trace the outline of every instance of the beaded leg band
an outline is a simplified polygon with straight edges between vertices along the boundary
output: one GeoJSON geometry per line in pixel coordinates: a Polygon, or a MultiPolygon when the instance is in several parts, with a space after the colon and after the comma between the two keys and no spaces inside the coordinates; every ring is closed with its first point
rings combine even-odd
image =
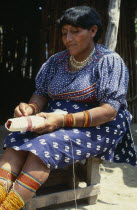
{"type": "Polygon", "coordinates": [[[17,176],[17,174],[5,168],[1,167],[0,170],[0,179],[13,182],[16,180],[17,176]]]}
{"type": "Polygon", "coordinates": [[[22,171],[19,176],[16,180],[17,183],[24,187],[33,192],[36,192],[38,188],[43,184],[41,183],[36,179],[27,173],[23,171],[22,171]]]}
{"type": "Polygon", "coordinates": [[[8,188],[8,181],[12,182],[11,183],[15,181],[17,177],[17,176],[18,175],[13,172],[2,167],[0,169],[0,181],[1,179],[3,183],[4,184],[0,183],[0,204],[3,202],[7,194],[9,189],[8,188]]]}
{"type": "Polygon", "coordinates": [[[11,190],[8,194],[6,198],[2,204],[1,203],[0,210],[18,210],[24,206],[24,202],[20,196],[15,190],[11,190]]]}
{"type": "Polygon", "coordinates": [[[0,183],[0,204],[3,202],[6,197],[7,193],[6,194],[6,190],[3,184],[0,183]]]}

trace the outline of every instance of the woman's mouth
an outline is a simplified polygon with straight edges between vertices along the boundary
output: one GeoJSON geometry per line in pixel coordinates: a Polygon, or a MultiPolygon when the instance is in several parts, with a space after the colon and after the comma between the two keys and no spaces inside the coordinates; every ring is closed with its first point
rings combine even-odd
{"type": "Polygon", "coordinates": [[[72,49],[76,47],[76,45],[69,45],[68,44],[67,49],[72,49]]]}

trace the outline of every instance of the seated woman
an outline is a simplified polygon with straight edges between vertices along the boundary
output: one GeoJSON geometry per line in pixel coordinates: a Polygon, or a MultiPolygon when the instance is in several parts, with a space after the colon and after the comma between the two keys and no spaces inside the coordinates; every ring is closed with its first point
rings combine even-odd
{"type": "Polygon", "coordinates": [[[31,199],[39,187],[45,182],[49,175],[50,170],[60,168],[72,163],[76,161],[82,160],[91,157],[97,157],[106,160],[119,163],[128,163],[134,166],[137,164],[137,159],[130,130],[130,126],[131,116],[127,108],[126,96],[128,84],[128,70],[120,56],[116,53],[97,43],[101,35],[102,31],[101,20],[99,15],[94,9],[87,6],[78,6],[66,10],[62,16],[58,21],[58,24],[62,33],[62,40],[67,50],[58,53],[50,57],[42,66],[36,77],[36,90],[28,103],[20,103],[15,109],[14,116],[18,117],[36,114],[45,118],[45,122],[40,126],[30,131],[24,132],[14,132],[9,134],[5,140],[4,147],[6,150],[0,162],[0,209],[20,209],[25,203],[31,199]],[[69,112],[65,115],[54,112],[57,109],[69,112]]]}

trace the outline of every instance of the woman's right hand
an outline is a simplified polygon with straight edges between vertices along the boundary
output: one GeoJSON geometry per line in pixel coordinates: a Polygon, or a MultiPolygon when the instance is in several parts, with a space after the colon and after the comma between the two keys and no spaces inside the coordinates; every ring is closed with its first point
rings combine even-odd
{"type": "Polygon", "coordinates": [[[29,104],[21,102],[15,109],[14,112],[14,117],[28,116],[33,114],[33,109],[29,104]]]}

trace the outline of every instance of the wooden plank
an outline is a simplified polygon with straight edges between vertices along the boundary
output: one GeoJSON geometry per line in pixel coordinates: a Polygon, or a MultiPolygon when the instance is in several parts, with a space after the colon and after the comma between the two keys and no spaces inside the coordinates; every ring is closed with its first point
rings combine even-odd
{"type": "MultiPolygon", "coordinates": [[[[36,208],[40,208],[48,206],[55,204],[58,204],[71,201],[74,200],[74,189],[72,190],[70,190],[59,192],[46,195],[38,196],[34,197],[24,206],[23,210],[35,210],[36,208]]],[[[76,199],[80,199],[91,196],[94,196],[100,193],[100,185],[93,185],[83,188],[77,188],[76,191],[76,199]]]]}

